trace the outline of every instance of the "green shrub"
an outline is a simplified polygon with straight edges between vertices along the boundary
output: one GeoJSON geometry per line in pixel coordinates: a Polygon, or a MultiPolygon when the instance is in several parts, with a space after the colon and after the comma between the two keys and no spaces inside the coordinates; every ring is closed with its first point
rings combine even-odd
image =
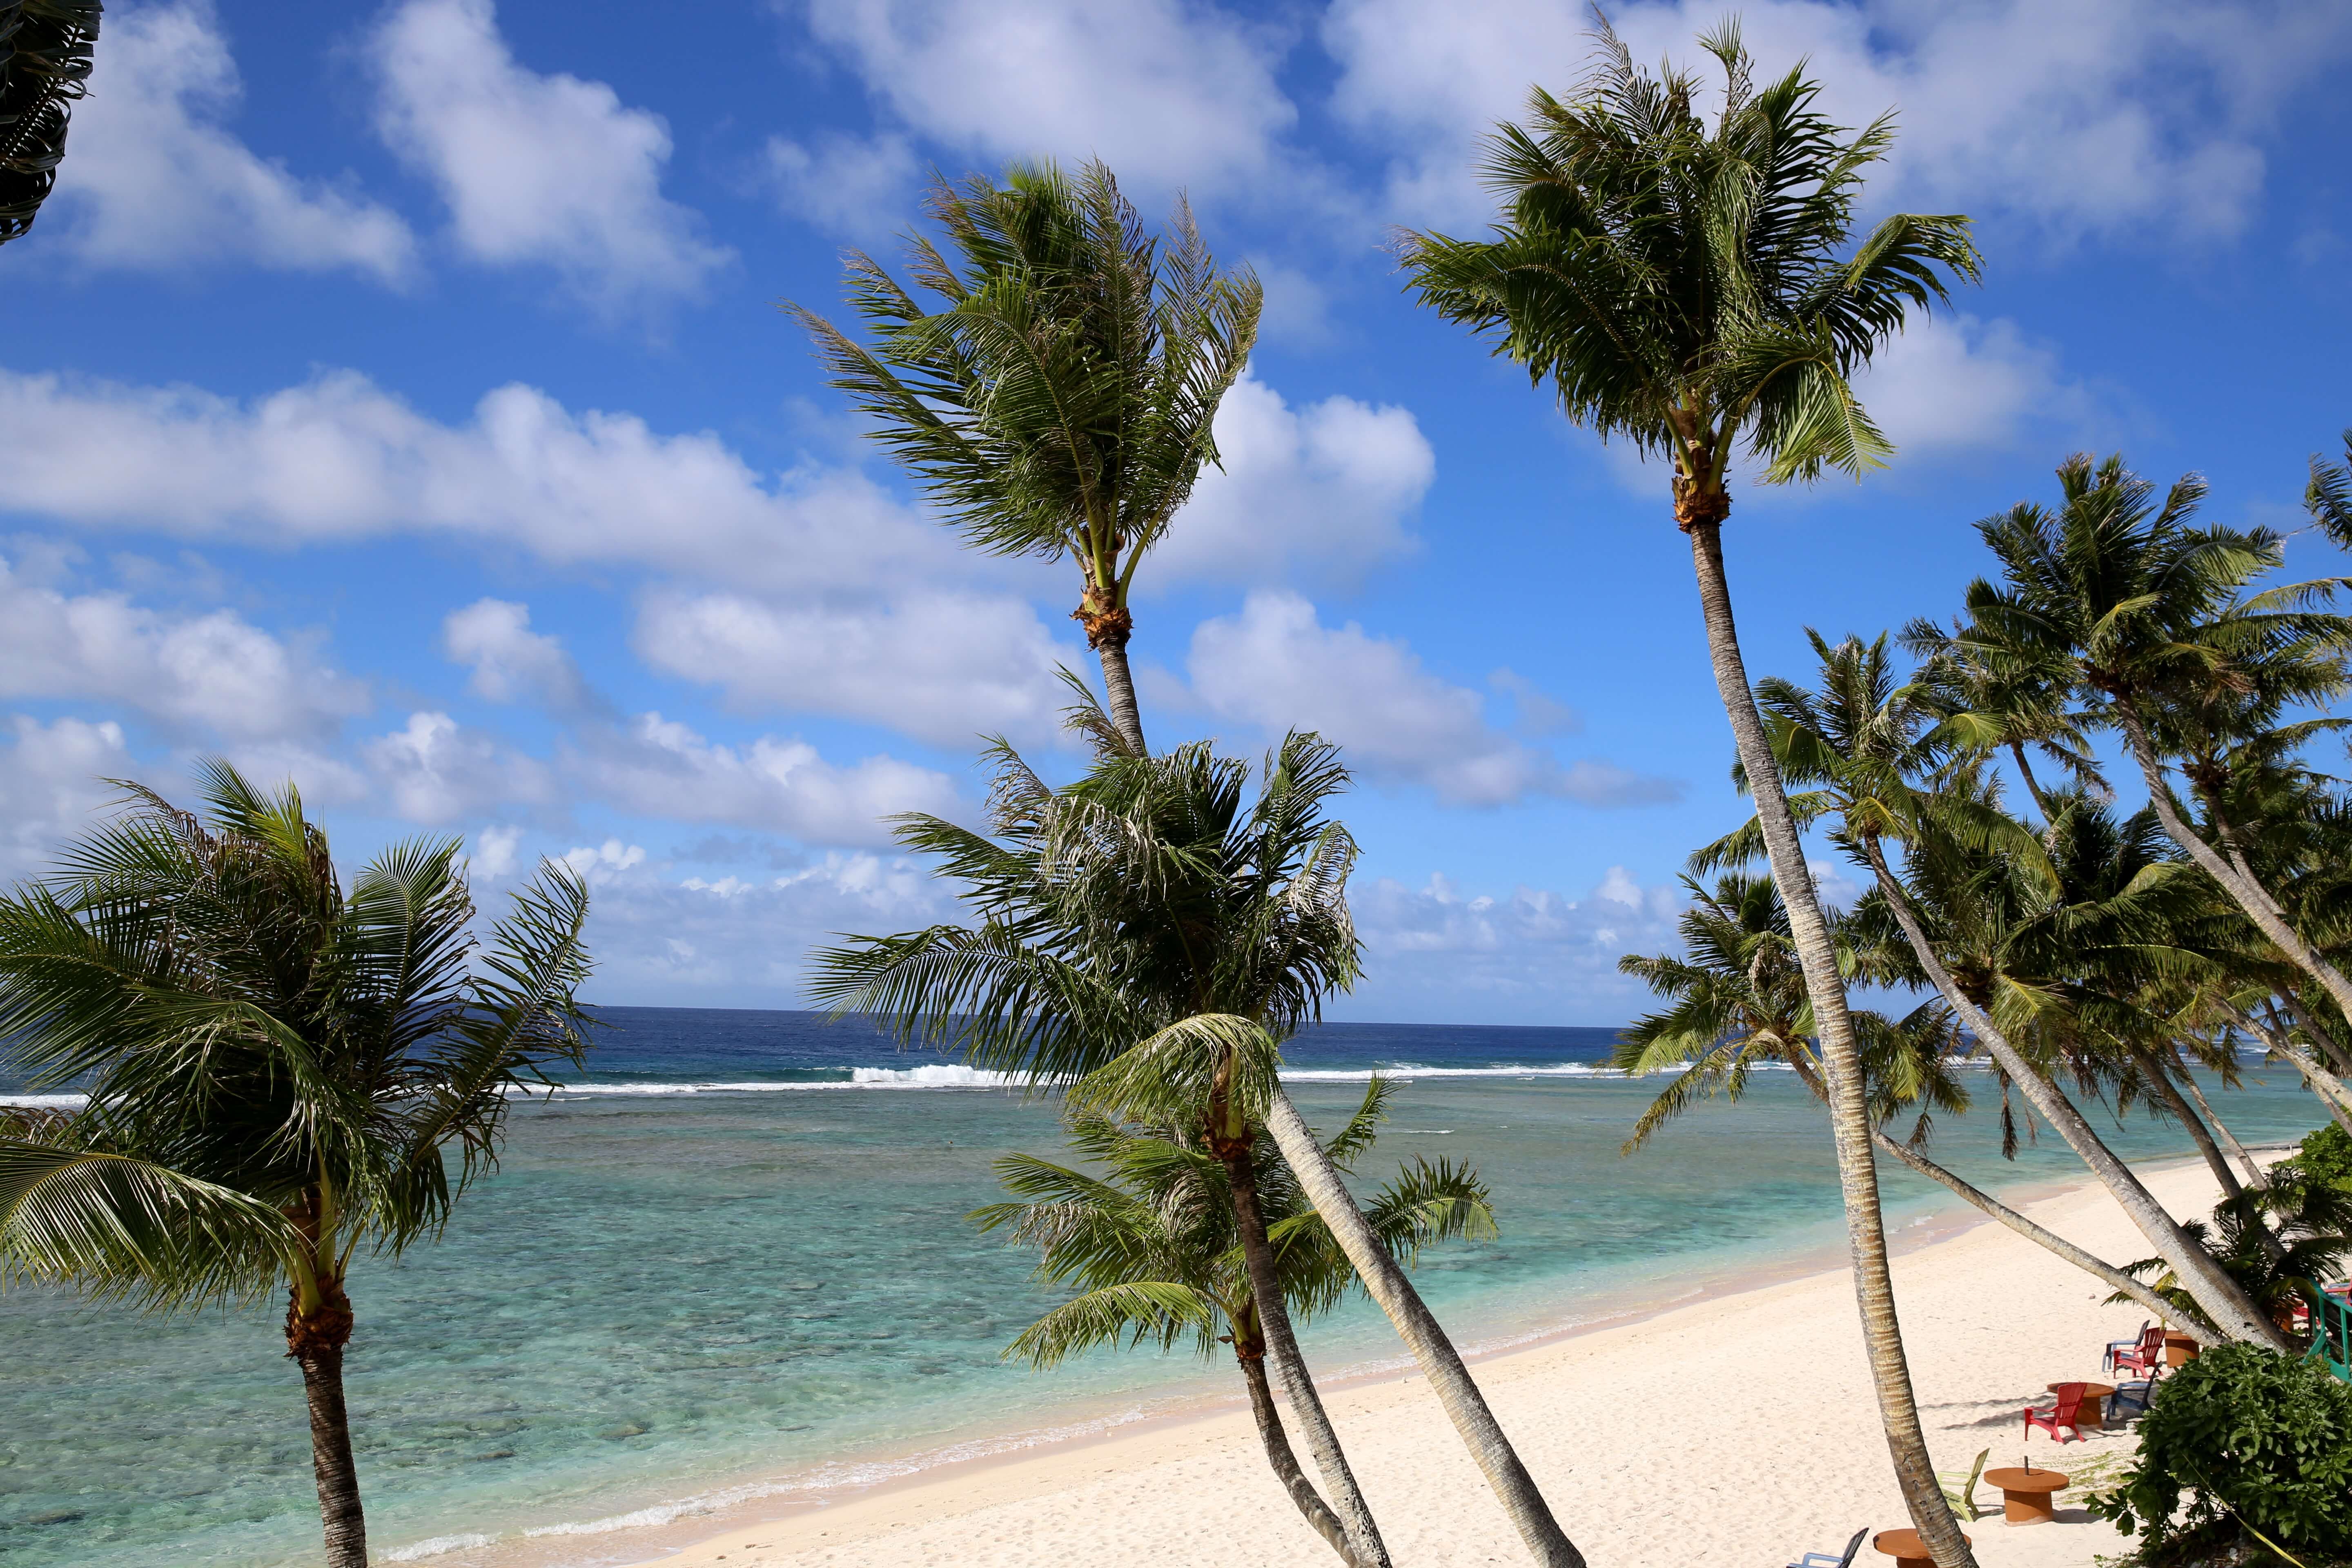
{"type": "Polygon", "coordinates": [[[2127,1535],[2145,1530],[2142,1562],[2170,1562],[2177,1545],[2259,1540],[2251,1531],[2308,1562],[2352,1557],[2352,1389],[2310,1363],[2246,1343],[2210,1349],[2162,1382],[2140,1429],[2141,1446],[2136,1463],[2116,1489],[2089,1499],[2089,1508],[2127,1535]]]}
{"type": "Polygon", "coordinates": [[[2280,1163],[2296,1168],[2308,1177],[2352,1191],[2352,1136],[2332,1122],[2305,1136],[2297,1154],[2280,1163]]]}

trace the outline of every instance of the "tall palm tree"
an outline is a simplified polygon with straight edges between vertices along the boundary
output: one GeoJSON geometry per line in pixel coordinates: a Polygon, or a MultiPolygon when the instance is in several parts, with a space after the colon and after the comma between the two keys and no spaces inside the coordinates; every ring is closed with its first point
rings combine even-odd
{"type": "MultiPolygon", "coordinates": [[[[1636,1020],[1620,1036],[1615,1065],[1629,1074],[1675,1073],[1636,1122],[1624,1148],[1629,1154],[1703,1097],[1738,1098],[1759,1065],[1785,1066],[1825,1105],[1828,1096],[1814,1047],[1810,1005],[1791,943],[1786,910],[1769,878],[1731,873],[1707,887],[1685,878],[1692,901],[1678,923],[1685,949],[1680,954],[1622,956],[1620,970],[1642,979],[1671,1005],[1636,1020]]],[[[1869,1088],[1874,1146],[2028,1239],[2164,1316],[2173,1308],[2139,1280],[2042,1226],[1927,1156],[1935,1112],[1964,1112],[1970,1099],[1950,1071],[1958,1040],[1948,1008],[1931,1002],[1898,1022],[1866,1010],[1853,1013],[1869,1088]],[[1919,1111],[1910,1138],[1897,1141],[1884,1124],[1913,1107],[1919,1111]]],[[[1842,968],[1882,980],[1905,978],[1869,946],[1848,946],[1840,935],[1842,968]]]]}
{"type": "Polygon", "coordinates": [[[1538,1561],[1552,1568],[1580,1568],[1582,1559],[1557,1523],[1452,1344],[1350,1196],[1338,1170],[1282,1089],[1275,1069],[1280,1043],[1319,1017],[1322,997],[1359,977],[1360,952],[1344,897],[1354,842],[1323,809],[1348,780],[1334,747],[1295,732],[1268,756],[1251,799],[1248,765],[1194,743],[1154,758],[1126,752],[1100,724],[1087,723],[1102,746],[1093,770],[1064,789],[1049,789],[1001,742],[991,803],[993,839],[928,816],[901,818],[897,837],[961,883],[981,922],[858,940],[816,953],[812,994],[839,1009],[877,1016],[903,1038],[959,1043],[974,1062],[1042,1084],[1068,1084],[1075,1098],[1131,1120],[1199,1120],[1209,1149],[1225,1164],[1239,1236],[1270,1352],[1357,1556],[1380,1555],[1379,1540],[1292,1337],[1255,1194],[1251,1154],[1260,1130],[1268,1134],[1375,1301],[1391,1319],[1538,1561]]]}
{"type": "Polygon", "coordinates": [[[1750,454],[1769,483],[1813,478],[1832,468],[1858,475],[1884,462],[1892,447],[1858,404],[1850,382],[1911,313],[1944,300],[1949,278],[1974,279],[1979,262],[1965,216],[1895,215],[1853,245],[1853,208],[1867,168],[1884,156],[1894,132],[1885,117],[1853,136],[1817,112],[1818,85],[1798,68],[1759,89],[1733,24],[1701,38],[1723,69],[1721,109],[1709,123],[1696,77],[1670,68],[1643,73],[1603,24],[1599,65],[1568,102],[1536,90],[1528,125],[1504,124],[1490,140],[1482,175],[1507,206],[1492,239],[1411,236],[1403,259],[1423,301],[1481,333],[1554,391],[1569,418],[1670,462],[1675,521],[1689,537],[1716,681],[1763,818],[1773,873],[1783,892],[1820,1031],[1858,1293],[1874,1387],[1903,1494],[1937,1563],[1950,1568],[1972,1560],[1938,1485],[1916,1413],[1888,1274],[1864,1082],[1827,927],[1752,704],[1720,550],[1734,458],[1750,454]]]}
{"type": "Polygon", "coordinates": [[[99,0],[0,0],[0,245],[25,235],[54,184],[66,143],[71,103],[83,96],[92,67],[102,7],[99,0]]]}
{"type": "MultiPolygon", "coordinates": [[[[2117,827],[2096,803],[2076,795],[2060,799],[2045,841],[2000,812],[1995,794],[1969,770],[1940,769],[1932,710],[1914,686],[1896,684],[1884,636],[1868,644],[1853,637],[1836,646],[1809,631],[1822,672],[1818,689],[1771,678],[1758,686],[1781,779],[1806,788],[1796,804],[1806,821],[1834,813],[1840,843],[1873,874],[1876,899],[1856,913],[1882,912],[1900,931],[1918,970],[2006,1076],[2101,1181],[2148,1240],[2199,1291],[2208,1316],[2235,1336],[2270,1342],[2268,1323],[2105,1142],[2025,1044],[2079,1045],[2081,1015],[2107,998],[2078,984],[2086,965],[2138,977],[2192,965],[2196,959],[2168,941],[2173,919],[2203,902],[2189,868],[2156,858],[2152,826],[2117,827]],[[1902,845],[1911,879],[1897,877],[1885,848],[1889,839],[1902,845]],[[1930,788],[1915,782],[1922,772],[1937,773],[1930,788]]],[[[1760,835],[1758,819],[1700,857],[1710,863],[1750,856],[1760,835]]]]}
{"type": "Polygon", "coordinates": [[[1013,165],[1002,186],[983,177],[933,184],[924,209],[957,253],[953,260],[920,235],[906,241],[912,279],[939,304],[931,310],[864,252],[847,253],[849,303],[874,338],[868,347],[799,304],[787,307],[810,332],[835,385],[876,425],[874,433],[974,547],[992,553],[1074,558],[1083,578],[1076,618],[1101,663],[1112,718],[1128,748],[1139,756],[1146,748],[1126,651],[1133,626],[1129,597],[1137,568],[1190,495],[1202,464],[1218,459],[1212,426],[1221,400],[1243,372],[1256,332],[1263,289],[1249,268],[1220,274],[1181,197],[1169,225],[1169,245],[1147,234],[1108,165],[1089,161],[1073,179],[1050,163],[1013,165]]]}
{"type": "MultiPolygon", "coordinates": [[[[1344,1561],[1354,1563],[1344,1527],[1300,1469],[1282,1423],[1265,1371],[1266,1342],[1237,1233],[1225,1163],[1206,1145],[1197,1126],[1140,1127],[1099,1115],[1074,1120],[1070,1145],[1090,1169],[1083,1171],[1024,1154],[995,1163],[1003,1184],[1021,1201],[977,1209],[970,1217],[985,1229],[1010,1227],[1014,1241],[1038,1248],[1037,1281],[1078,1292],[1024,1331],[1006,1352],[1044,1367],[1098,1345],[1156,1343],[1164,1352],[1189,1336],[1203,1356],[1229,1344],[1244,1378],[1268,1462],[1304,1517],[1344,1561]]],[[[1265,1221],[1286,1312],[1295,1323],[1330,1310],[1357,1281],[1352,1268],[1274,1150],[1262,1144],[1252,1152],[1256,1202],[1265,1221]]],[[[1415,1160],[1366,1204],[1366,1218],[1391,1255],[1408,1266],[1426,1244],[1458,1236],[1494,1235],[1486,1188],[1469,1167],[1415,1160]]],[[[1321,1147],[1344,1168],[1369,1149],[1385,1115],[1391,1086],[1376,1079],[1350,1121],[1321,1147]]]]}
{"type": "Polygon", "coordinates": [[[409,841],[384,851],[343,889],[326,840],[292,787],[266,795],[224,762],[201,764],[202,816],[129,784],[127,810],[65,850],[58,873],[0,899],[0,1039],[35,1084],[84,1087],[87,1108],[40,1138],[0,1140],[0,1240],[6,1270],[167,1309],[289,1289],[285,1342],[303,1373],[329,1568],[365,1568],[365,1526],[343,1395],[342,1359],[355,1322],[346,1276],[360,1246],[391,1255],[438,1234],[467,1184],[496,1163],[509,1090],[581,1056],[587,889],[568,868],[547,862],[479,944],[458,842],[409,841]]]}

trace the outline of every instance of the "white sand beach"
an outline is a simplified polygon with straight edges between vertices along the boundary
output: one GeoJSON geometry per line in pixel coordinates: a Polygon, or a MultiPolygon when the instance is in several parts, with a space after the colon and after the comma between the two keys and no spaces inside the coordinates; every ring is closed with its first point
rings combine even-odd
{"type": "MultiPolygon", "coordinates": [[[[1855,1530],[1906,1524],[1872,1404],[1849,1278],[1840,1270],[1767,1285],[1481,1362],[1478,1378],[1564,1525],[1595,1568],[1662,1568],[1677,1563],[1776,1568],[1808,1550],[1838,1551],[1855,1530]]],[[[1101,1568],[1112,1564],[1260,1564],[1318,1568],[1335,1561],[1273,1481],[1245,1414],[1236,1411],[947,1473],[722,1533],[651,1560],[688,1568],[959,1563],[979,1568],[1101,1568]]],[[[2141,1309],[2101,1306],[2104,1287],[2002,1228],[1983,1223],[1897,1258],[1895,1273],[1920,1405],[1938,1466],[1963,1470],[1987,1447],[1994,1468],[2021,1462],[2065,1470],[2126,1454],[2135,1439],[2123,1430],[2058,1447],[2042,1431],[2023,1441],[2021,1411],[2055,1380],[2099,1380],[2102,1345],[2139,1327],[2141,1309]]],[[[1351,1458],[1399,1565],[1513,1563],[1526,1556],[1422,1381],[1410,1377],[1341,1389],[1330,1402],[1351,1458]]],[[[1973,1538],[1985,1568],[2085,1567],[2120,1540],[2064,1491],[2055,1523],[2015,1530],[2000,1522],[1999,1490],[1980,1484],[1973,1538]]],[[[2040,1222],[2116,1261],[2145,1255],[2145,1245],[2105,1192],[2087,1183],[2028,1205],[2040,1222]]],[[[2176,1214],[2203,1213],[2217,1196],[2206,1169],[2195,1163],[2152,1170],[2149,1184],[2176,1214]]],[[[1864,1545],[1859,1563],[1887,1563],[1864,1545]]]]}

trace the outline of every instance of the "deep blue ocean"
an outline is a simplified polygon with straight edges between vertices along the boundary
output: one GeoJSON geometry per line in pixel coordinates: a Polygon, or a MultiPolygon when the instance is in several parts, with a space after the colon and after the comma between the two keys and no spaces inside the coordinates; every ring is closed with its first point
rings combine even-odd
{"type": "MultiPolygon", "coordinates": [[[[1053,1300],[1028,1282],[1026,1257],[973,1231],[961,1215],[1001,1196],[989,1163],[1007,1152],[1059,1152],[1056,1108],[992,1087],[951,1059],[898,1052],[867,1027],[797,1013],[614,1008],[581,1080],[514,1111],[502,1169],[467,1195],[442,1241],[355,1269],[348,1392],[376,1557],[460,1568],[530,1560],[587,1564],[641,1561],[660,1529],[750,1502],[771,1508],[1060,1431],[1111,1425],[1239,1391],[1230,1368],[1180,1355],[1097,1353],[1045,1373],[1002,1362],[1002,1348],[1053,1300]]],[[[1630,1159],[1618,1147],[1660,1080],[1629,1081],[1603,1069],[1613,1030],[1338,1025],[1291,1043],[1285,1073],[1311,1121],[1344,1118],[1376,1069],[1406,1081],[1378,1148],[1358,1165],[1369,1184],[1416,1153],[1474,1162],[1494,1187],[1501,1239],[1428,1253],[1419,1282],[1460,1340],[1490,1347],[1674,1299],[1766,1268],[1834,1265],[1843,1236],[1824,1117],[1787,1074],[1762,1073],[1740,1103],[1705,1102],[1630,1159]]],[[[299,1373],[282,1356],[282,1303],[169,1319],[26,1289],[0,1298],[0,1557],[13,1568],[285,1567],[316,1561],[318,1528],[299,1373]]],[[[2073,1179],[2080,1166],[2048,1135],[2004,1165],[1990,1106],[1939,1126],[1940,1157],[1991,1187],[2073,1179]]],[[[2318,1112],[2288,1076],[2249,1069],[2242,1091],[2210,1091],[2247,1142],[2299,1137],[2318,1112]]],[[[1379,1367],[1400,1354],[1378,1314],[1357,1302],[1307,1333],[1318,1370],[1379,1367]]],[[[1950,1219],[1945,1194],[1899,1171],[1885,1177],[1892,1223],[1917,1237],[1950,1219]]],[[[2189,1153],[2178,1129],[2137,1116],[2113,1136],[2135,1158],[2189,1153]]]]}

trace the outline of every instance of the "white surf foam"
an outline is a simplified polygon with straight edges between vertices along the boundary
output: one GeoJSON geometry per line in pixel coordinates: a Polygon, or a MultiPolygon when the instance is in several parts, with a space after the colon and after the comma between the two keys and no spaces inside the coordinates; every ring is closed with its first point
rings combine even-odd
{"type": "Polygon", "coordinates": [[[392,1563],[415,1562],[453,1552],[488,1546],[493,1543],[492,1536],[478,1532],[467,1532],[430,1538],[385,1553],[382,1560],[392,1563]]]}
{"type": "Polygon", "coordinates": [[[51,1093],[47,1094],[0,1094],[0,1107],[26,1109],[44,1109],[70,1110],[79,1109],[87,1103],[87,1096],[76,1093],[51,1093]]]}

